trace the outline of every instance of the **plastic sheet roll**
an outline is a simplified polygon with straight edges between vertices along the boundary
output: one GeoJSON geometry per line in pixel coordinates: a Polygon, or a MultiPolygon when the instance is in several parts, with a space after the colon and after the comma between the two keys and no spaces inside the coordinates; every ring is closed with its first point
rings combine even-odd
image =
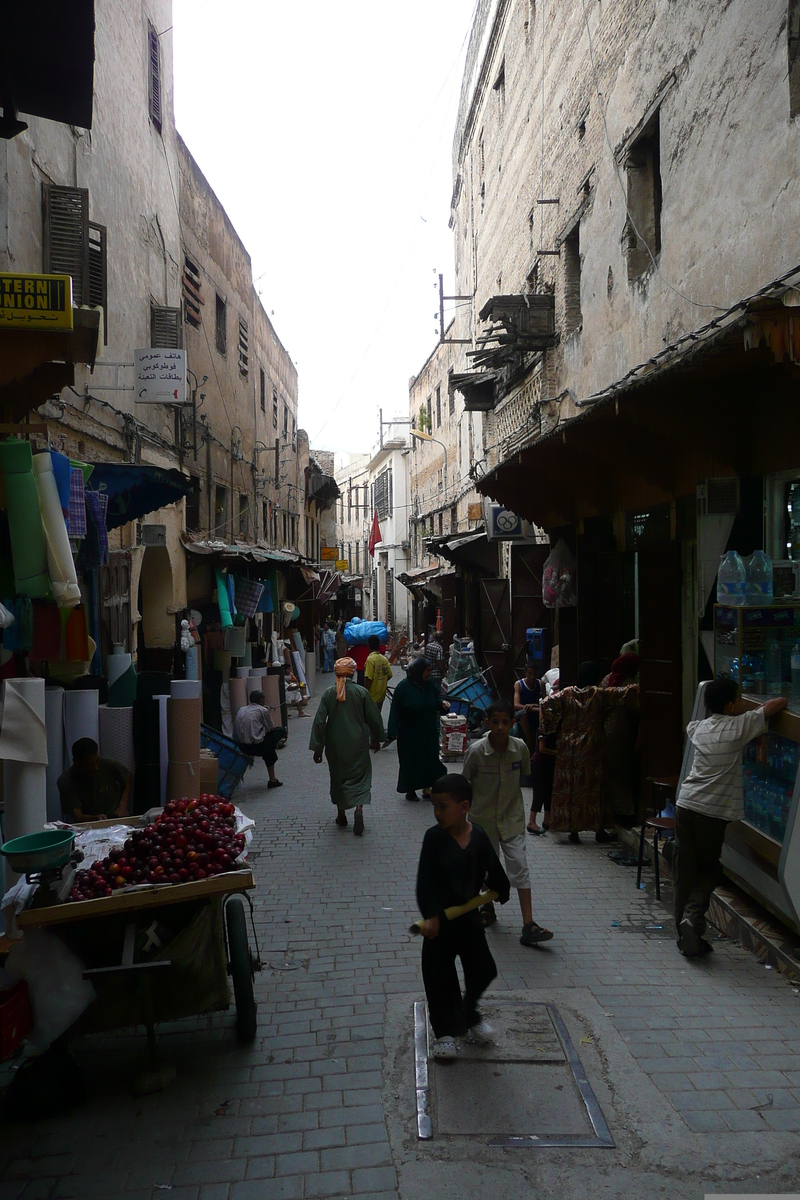
{"type": "Polygon", "coordinates": [[[170,686],[170,694],[172,698],[179,699],[202,699],[202,681],[194,680],[184,679],[186,680],[172,680],[170,686]]]}
{"type": "Polygon", "coordinates": [[[227,577],[222,575],[219,570],[215,570],[215,579],[217,591],[217,602],[220,612],[220,622],[223,630],[232,626],[232,616],[230,610],[230,603],[227,584],[227,577]]]}
{"type": "Polygon", "coordinates": [[[251,668],[242,666],[236,668],[236,677],[242,679],[248,678],[251,672],[251,668]]]}
{"type": "Polygon", "coordinates": [[[309,696],[313,695],[315,690],[316,662],[314,652],[305,652],[305,670],[309,696]]]}
{"type": "Polygon", "coordinates": [[[115,650],[108,658],[107,663],[107,674],[109,689],[125,673],[132,664],[132,659],[130,654],[119,651],[115,650]]]}
{"type": "Polygon", "coordinates": [[[263,675],[265,672],[265,667],[248,667],[248,675],[253,676],[263,675]]]}
{"type": "Polygon", "coordinates": [[[246,681],[240,678],[235,678],[230,680],[230,703],[231,719],[233,721],[240,708],[245,706],[247,702],[246,681]]]}
{"type": "Polygon", "coordinates": [[[60,687],[47,687],[45,693],[45,719],[47,738],[46,804],[48,821],[62,820],[62,813],[57,781],[64,769],[65,748],[64,735],[64,689],[60,687]]]}
{"type": "Polygon", "coordinates": [[[307,683],[306,679],[303,661],[299,652],[293,651],[291,655],[293,666],[293,671],[297,678],[299,683],[303,684],[307,683]]]}
{"type": "Polygon", "coordinates": [[[249,703],[252,692],[259,691],[265,691],[264,685],[266,677],[262,674],[252,675],[245,681],[247,699],[249,703]]]}
{"type": "MultiPolygon", "coordinates": [[[[0,755],[3,759],[5,809],[3,827],[5,840],[41,831],[47,820],[47,740],[45,718],[45,688],[43,679],[19,678],[5,681],[3,721],[0,733],[0,755]]],[[[10,887],[18,877],[7,868],[7,882],[10,887]]]]}
{"type": "Polygon", "coordinates": [[[197,646],[191,646],[185,653],[185,673],[187,681],[194,681],[198,679],[198,650],[197,646]]]}
{"type": "Polygon", "coordinates": [[[169,763],[168,730],[168,702],[170,697],[166,695],[160,695],[155,697],[159,707],[159,771],[160,801],[163,808],[167,800],[168,773],[169,763]]]}
{"type": "Polygon", "coordinates": [[[78,605],[81,599],[73,557],[49,451],[33,456],[32,468],[38,495],[39,504],[46,545],[46,553],[53,595],[59,607],[68,608],[78,605]]]}
{"type": "Polygon", "coordinates": [[[170,697],[167,708],[168,751],[170,763],[190,763],[199,761],[201,744],[200,733],[200,726],[202,718],[202,700],[193,698],[178,698],[170,697]]]}
{"type": "Polygon", "coordinates": [[[89,737],[99,744],[99,729],[98,694],[96,690],[85,690],[66,691],[64,699],[65,759],[66,766],[72,765],[72,745],[81,738],[89,737]]]}
{"type": "Polygon", "coordinates": [[[8,516],[16,590],[18,594],[33,597],[49,597],[52,593],[48,571],[47,548],[39,504],[37,486],[33,475],[31,446],[28,442],[11,439],[0,444],[0,467],[2,467],[8,516]]]}
{"type": "Polygon", "coordinates": [[[133,708],[100,706],[98,711],[100,736],[99,740],[100,754],[104,757],[115,759],[123,764],[133,774],[135,770],[135,759],[133,739],[133,708]]]}
{"type": "Polygon", "coordinates": [[[233,737],[233,724],[231,712],[230,683],[225,681],[221,686],[220,694],[221,731],[228,737],[233,737]]]}
{"type": "Polygon", "coordinates": [[[280,678],[276,675],[266,675],[263,681],[264,685],[262,690],[265,692],[265,704],[269,709],[274,725],[282,724],[281,711],[280,678]]]}
{"type": "MultiPolygon", "coordinates": [[[[133,665],[130,662],[126,669],[118,676],[112,684],[109,678],[108,703],[109,707],[130,707],[136,699],[137,693],[137,674],[133,665]]],[[[129,654],[124,656],[110,656],[109,663],[113,662],[116,657],[123,657],[130,658],[129,654]]]]}

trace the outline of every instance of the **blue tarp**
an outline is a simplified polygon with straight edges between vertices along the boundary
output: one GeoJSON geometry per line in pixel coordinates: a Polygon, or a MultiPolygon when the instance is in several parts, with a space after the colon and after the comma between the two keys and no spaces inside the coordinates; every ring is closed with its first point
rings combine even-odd
{"type": "Polygon", "coordinates": [[[359,645],[366,645],[370,636],[374,635],[378,636],[381,645],[385,645],[388,640],[388,630],[384,623],[379,621],[370,621],[354,618],[345,624],[343,635],[348,646],[359,645]]]}
{"type": "Polygon", "coordinates": [[[192,490],[192,482],[177,470],[139,464],[113,463],[93,463],[91,478],[91,489],[106,493],[108,497],[107,529],[113,529],[140,518],[158,509],[180,500],[192,490]]]}

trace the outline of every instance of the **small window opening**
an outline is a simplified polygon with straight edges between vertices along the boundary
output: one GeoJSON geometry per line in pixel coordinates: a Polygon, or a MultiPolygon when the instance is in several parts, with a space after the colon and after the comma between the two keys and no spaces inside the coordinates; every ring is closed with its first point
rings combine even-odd
{"type": "Polygon", "coordinates": [[[215,339],[217,351],[222,355],[226,354],[226,312],[227,306],[225,300],[218,294],[216,294],[215,323],[215,339]]]}
{"type": "Polygon", "coordinates": [[[266,413],[266,375],[264,369],[260,367],[260,408],[262,413],[266,413]]]}
{"type": "Polygon", "coordinates": [[[626,241],[628,276],[629,281],[637,279],[650,268],[661,247],[662,184],[660,166],[660,127],[659,116],[657,112],[643,132],[630,148],[625,163],[629,219],[626,224],[626,241]]]}
{"type": "Polygon", "coordinates": [[[581,300],[581,262],[580,239],[580,223],[578,223],[562,242],[564,269],[564,307],[565,333],[569,335],[581,326],[582,321],[581,300]]]}
{"type": "Polygon", "coordinates": [[[788,75],[789,83],[790,111],[790,118],[794,119],[800,112],[800,0],[789,0],[787,24],[788,75]]]}

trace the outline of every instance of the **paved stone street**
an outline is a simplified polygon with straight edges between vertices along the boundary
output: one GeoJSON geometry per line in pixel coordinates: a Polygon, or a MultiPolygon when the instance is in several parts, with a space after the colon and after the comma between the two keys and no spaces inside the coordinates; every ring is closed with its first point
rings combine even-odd
{"type": "Polygon", "coordinates": [[[76,1049],[93,1085],[89,1103],[62,1119],[2,1129],[0,1200],[109,1196],[151,1200],[164,1192],[179,1200],[266,1200],[332,1196],[376,1200],[479,1196],[701,1197],[706,1193],[792,1192],[800,1179],[800,996],[794,986],[734,945],[718,940],[714,955],[693,964],[678,956],[667,911],[648,889],[635,890],[635,869],[616,866],[593,840],[575,848],[559,836],[529,839],[536,917],[557,932],[549,947],[534,952],[518,945],[519,914],[513,898],[488,936],[501,972],[493,991],[557,1002],[612,1131],[614,1150],[496,1150],[479,1139],[419,1143],[416,1138],[412,1034],[412,1001],[421,998],[419,943],[406,932],[414,911],[414,875],[421,837],[432,819],[428,804],[410,805],[394,791],[397,761],[393,747],[375,756],[373,798],[363,839],[334,827],[325,766],[315,767],[306,748],[311,720],[292,718],[290,740],[277,769],[286,786],[267,792],[263,767],[255,768],[235,798],[258,823],[251,855],[257,879],[256,923],[266,970],[257,979],[260,1033],[251,1047],[238,1048],[229,1015],[185,1022],[160,1034],[161,1047],[178,1067],[178,1079],[164,1094],[134,1099],[128,1083],[144,1053],[144,1037],[84,1040],[76,1049]]]}

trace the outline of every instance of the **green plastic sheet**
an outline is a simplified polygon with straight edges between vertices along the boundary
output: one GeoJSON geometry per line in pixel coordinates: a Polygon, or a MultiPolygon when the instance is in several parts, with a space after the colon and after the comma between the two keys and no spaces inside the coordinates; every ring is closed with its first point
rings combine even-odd
{"type": "Polygon", "coordinates": [[[215,569],[215,574],[217,589],[217,601],[220,612],[221,625],[223,629],[233,625],[233,621],[230,609],[230,603],[226,578],[219,569],[215,569]]]}
{"type": "Polygon", "coordinates": [[[32,450],[29,442],[16,439],[10,439],[0,443],[0,466],[3,472],[7,505],[16,593],[34,598],[53,598],[48,570],[46,544],[39,503],[39,497],[32,469],[32,450]]]}

